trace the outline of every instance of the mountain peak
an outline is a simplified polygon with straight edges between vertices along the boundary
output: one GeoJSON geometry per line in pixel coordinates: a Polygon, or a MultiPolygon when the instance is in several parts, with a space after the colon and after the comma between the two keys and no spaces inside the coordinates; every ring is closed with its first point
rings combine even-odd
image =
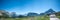
{"type": "Polygon", "coordinates": [[[56,12],[52,9],[49,9],[49,10],[44,13],[52,13],[56,12]]]}

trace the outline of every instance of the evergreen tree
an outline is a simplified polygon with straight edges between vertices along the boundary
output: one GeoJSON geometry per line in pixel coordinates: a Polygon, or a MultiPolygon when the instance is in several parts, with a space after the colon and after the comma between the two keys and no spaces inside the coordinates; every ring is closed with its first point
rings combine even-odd
{"type": "Polygon", "coordinates": [[[60,18],[60,11],[55,13],[56,17],[60,18]]]}

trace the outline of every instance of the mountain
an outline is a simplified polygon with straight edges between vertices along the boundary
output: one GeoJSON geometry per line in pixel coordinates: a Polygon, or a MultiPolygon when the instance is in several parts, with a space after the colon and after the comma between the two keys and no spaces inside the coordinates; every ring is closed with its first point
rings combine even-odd
{"type": "Polygon", "coordinates": [[[38,16],[39,14],[31,12],[26,15],[28,16],[38,16]]]}
{"type": "Polygon", "coordinates": [[[44,13],[40,13],[40,15],[47,15],[54,14],[56,12],[52,9],[50,9],[45,12],[44,13]]]}
{"type": "Polygon", "coordinates": [[[55,13],[56,12],[52,9],[50,9],[44,13],[51,14],[55,13]]]}

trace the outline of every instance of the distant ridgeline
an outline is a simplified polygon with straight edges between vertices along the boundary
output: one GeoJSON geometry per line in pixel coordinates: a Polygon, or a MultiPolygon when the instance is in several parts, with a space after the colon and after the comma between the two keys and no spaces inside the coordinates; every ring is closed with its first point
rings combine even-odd
{"type": "Polygon", "coordinates": [[[16,16],[15,17],[15,12],[9,13],[8,11],[4,10],[0,10],[0,18],[4,18],[2,17],[6,18],[10,18],[9,17],[15,18],[16,16]]]}
{"type": "Polygon", "coordinates": [[[54,14],[56,12],[52,9],[49,9],[49,10],[43,13],[37,14],[38,13],[33,13],[31,12],[26,15],[28,16],[38,16],[49,15],[54,14]]]}
{"type": "MultiPolygon", "coordinates": [[[[26,15],[28,16],[41,16],[48,15],[55,14],[55,11],[53,9],[49,9],[49,10],[43,13],[37,14],[39,13],[30,12],[26,15]]],[[[4,10],[0,10],[0,17],[3,17],[1,16],[6,17],[6,16],[9,17],[15,18],[16,16],[16,12],[11,12],[11,14],[8,14],[10,13],[4,10]]],[[[25,17],[23,15],[19,15],[18,17],[25,17]]],[[[58,15],[58,14],[57,13],[57,15],[58,15]]]]}

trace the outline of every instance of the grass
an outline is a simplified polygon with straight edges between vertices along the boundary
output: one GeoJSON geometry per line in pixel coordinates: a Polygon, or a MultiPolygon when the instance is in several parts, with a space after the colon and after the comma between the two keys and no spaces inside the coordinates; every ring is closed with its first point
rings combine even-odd
{"type": "Polygon", "coordinates": [[[32,17],[22,18],[8,18],[5,20],[49,20],[49,16],[44,17],[46,16],[34,16],[36,17],[32,17]]]}

